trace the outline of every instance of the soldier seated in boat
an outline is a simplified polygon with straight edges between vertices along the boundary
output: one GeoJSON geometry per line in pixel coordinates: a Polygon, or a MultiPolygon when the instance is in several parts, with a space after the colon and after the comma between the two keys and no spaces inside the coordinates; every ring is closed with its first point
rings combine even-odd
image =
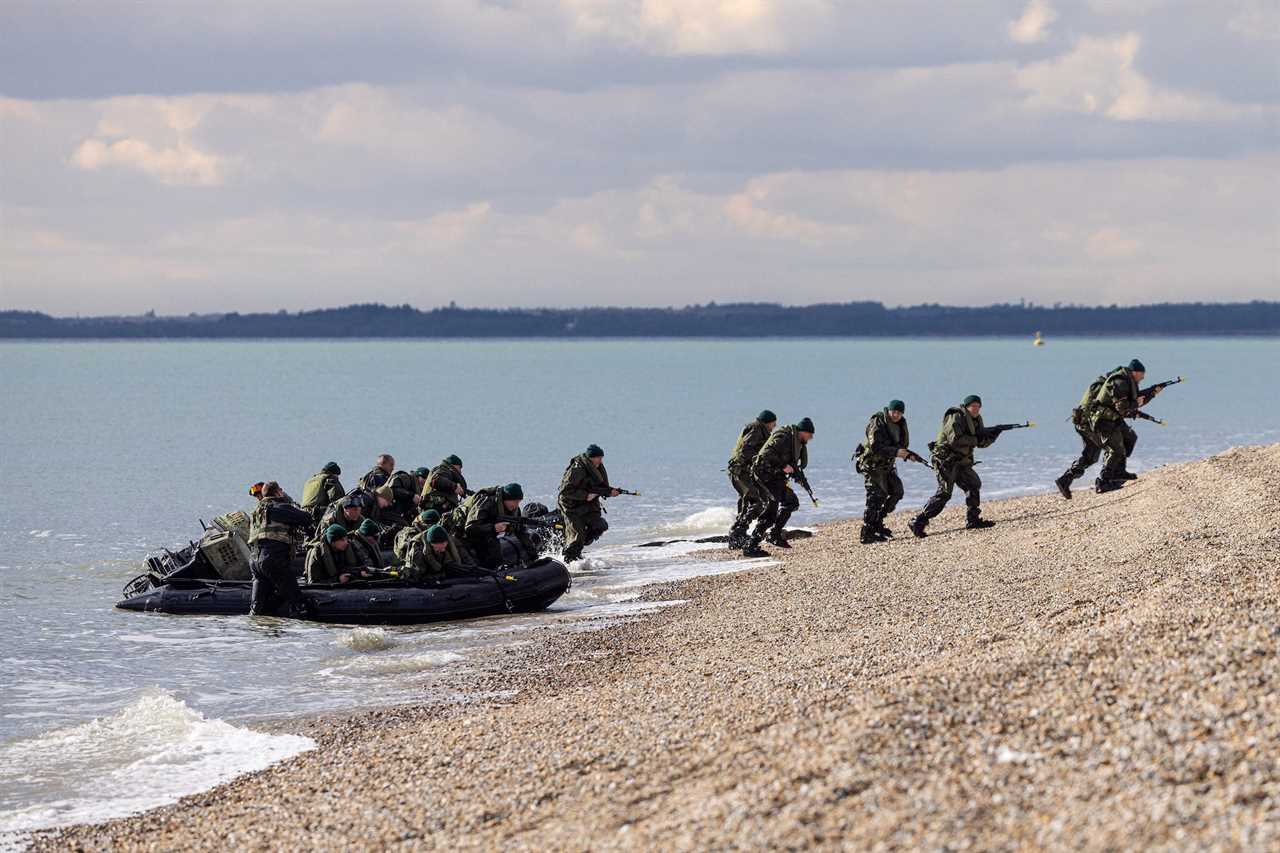
{"type": "Polygon", "coordinates": [[[410,542],[406,561],[401,571],[405,579],[411,583],[437,583],[450,574],[470,574],[474,564],[466,550],[442,526],[435,524],[410,542]]]}
{"type": "Polygon", "coordinates": [[[395,534],[392,550],[397,563],[403,564],[407,561],[412,541],[431,527],[441,522],[441,514],[432,508],[418,514],[413,523],[403,528],[395,534]]]}
{"type": "Polygon", "coordinates": [[[460,534],[461,542],[470,552],[478,564],[487,568],[498,568],[504,563],[502,546],[498,539],[500,535],[507,534],[515,537],[525,555],[537,554],[537,548],[521,521],[520,505],[523,499],[523,488],[517,483],[510,483],[504,486],[489,487],[474,493],[446,517],[445,527],[456,536],[460,534]]]}
{"type": "Polygon", "coordinates": [[[357,549],[351,546],[348,531],[341,524],[332,524],[326,528],[322,538],[310,544],[307,551],[305,566],[305,576],[307,584],[344,584],[356,579],[370,575],[360,564],[357,549]]]}
{"type": "Polygon", "coordinates": [[[356,530],[364,518],[364,503],[360,497],[355,495],[348,495],[330,505],[324,514],[316,530],[314,538],[318,540],[323,538],[325,531],[331,526],[336,524],[348,530],[356,530]]]}
{"type": "Polygon", "coordinates": [[[381,530],[377,523],[370,519],[364,519],[355,532],[348,535],[349,549],[354,551],[359,565],[379,569],[386,568],[379,542],[381,530]]]}

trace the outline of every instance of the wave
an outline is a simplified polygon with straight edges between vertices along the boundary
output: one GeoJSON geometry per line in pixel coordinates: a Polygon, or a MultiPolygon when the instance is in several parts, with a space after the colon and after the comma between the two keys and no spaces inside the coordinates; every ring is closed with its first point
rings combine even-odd
{"type": "Polygon", "coordinates": [[[22,835],[33,830],[118,817],[163,805],[314,748],[312,739],[295,735],[273,735],[239,727],[218,719],[208,719],[166,691],[148,690],[137,700],[113,715],[0,745],[0,849],[20,847],[22,835]]]}
{"type": "Polygon", "coordinates": [[[680,520],[663,524],[657,529],[664,534],[681,534],[688,535],[725,533],[732,524],[736,516],[735,507],[717,506],[704,509],[686,516],[680,520]]]}
{"type": "Polygon", "coordinates": [[[357,627],[350,632],[342,635],[337,642],[355,651],[375,651],[387,649],[394,645],[395,641],[389,636],[383,628],[375,627],[357,627]]]}

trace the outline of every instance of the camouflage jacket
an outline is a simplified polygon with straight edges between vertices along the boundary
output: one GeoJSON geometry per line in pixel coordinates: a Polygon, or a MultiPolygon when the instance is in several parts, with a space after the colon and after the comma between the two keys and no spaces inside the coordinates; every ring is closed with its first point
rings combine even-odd
{"type": "Polygon", "coordinates": [[[1126,417],[1131,417],[1138,408],[1139,387],[1130,370],[1126,367],[1119,367],[1107,375],[1092,401],[1091,424],[1096,427],[1099,421],[1116,421],[1126,417]]]}
{"type": "Polygon", "coordinates": [[[307,550],[305,565],[305,578],[307,583],[328,584],[338,583],[340,574],[353,572],[360,567],[359,559],[355,549],[351,547],[350,542],[345,550],[337,551],[327,542],[321,540],[311,543],[307,550]]]}
{"type": "Polygon", "coordinates": [[[598,510],[601,505],[598,499],[589,501],[590,489],[609,489],[609,480],[606,467],[602,464],[597,468],[584,453],[574,457],[570,462],[564,473],[559,487],[557,504],[563,513],[572,514],[588,510],[598,510]]]}
{"type": "Polygon", "coordinates": [[[895,468],[898,450],[909,448],[910,444],[908,424],[905,416],[896,424],[890,419],[887,408],[874,413],[870,418],[865,429],[865,441],[862,447],[862,454],[856,458],[864,471],[895,468]]]}
{"type": "Polygon", "coordinates": [[[972,465],[974,447],[988,447],[995,441],[996,435],[985,430],[981,415],[973,416],[962,407],[952,407],[945,412],[938,435],[931,447],[935,460],[944,465],[963,464],[972,465]]]}
{"type": "Polygon", "coordinates": [[[727,466],[730,473],[741,474],[748,472],[754,459],[767,440],[771,432],[767,425],[758,420],[752,420],[743,427],[727,466]]]}
{"type": "Polygon", "coordinates": [[[770,435],[752,462],[751,471],[757,478],[771,480],[787,476],[783,470],[788,465],[802,471],[807,467],[808,458],[807,447],[798,436],[799,431],[795,425],[789,425],[777,429],[770,435]]]}
{"type": "Polygon", "coordinates": [[[326,472],[320,472],[309,478],[303,488],[301,508],[314,512],[326,507],[334,501],[344,496],[345,491],[338,477],[326,472]]]}

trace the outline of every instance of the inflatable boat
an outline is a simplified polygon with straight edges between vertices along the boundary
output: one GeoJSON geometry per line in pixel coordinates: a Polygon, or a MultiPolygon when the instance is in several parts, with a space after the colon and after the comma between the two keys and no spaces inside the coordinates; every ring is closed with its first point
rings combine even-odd
{"type": "MultiPolygon", "coordinates": [[[[452,576],[435,585],[411,585],[396,579],[368,579],[340,585],[301,584],[312,620],[353,624],[415,624],[546,609],[572,586],[568,568],[555,559],[527,553],[517,540],[509,536],[498,537],[506,567],[495,572],[473,567],[467,575],[452,576]]],[[[127,583],[116,608],[135,611],[191,615],[241,615],[249,613],[252,586],[247,543],[248,516],[230,512],[204,527],[203,536],[177,551],[165,550],[146,559],[147,571],[127,583]]],[[[303,560],[300,553],[294,559],[295,572],[302,574],[303,560]]],[[[392,560],[389,552],[384,554],[384,563],[392,560]]]]}
{"type": "MultiPolygon", "coordinates": [[[[310,607],[309,620],[350,624],[416,624],[546,609],[569,589],[572,581],[565,565],[545,556],[524,567],[509,567],[493,573],[468,577],[451,577],[434,586],[411,586],[395,581],[369,580],[340,585],[302,585],[301,590],[310,607]]],[[[186,615],[243,615],[249,612],[252,582],[179,577],[163,579],[161,583],[131,594],[116,604],[119,609],[186,615]]]]}

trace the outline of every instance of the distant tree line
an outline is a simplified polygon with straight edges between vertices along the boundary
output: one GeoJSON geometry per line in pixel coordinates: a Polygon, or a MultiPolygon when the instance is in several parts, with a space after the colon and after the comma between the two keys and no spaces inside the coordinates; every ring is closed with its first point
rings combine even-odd
{"type": "Polygon", "coordinates": [[[172,316],[54,317],[38,312],[0,311],[0,338],[18,339],[297,338],[478,338],[709,337],[713,338],[956,336],[1028,335],[1038,330],[1047,336],[1280,334],[1280,302],[1256,301],[1247,303],[1173,303],[1136,306],[1041,306],[1022,304],[963,307],[930,304],[888,309],[878,301],[797,306],[757,303],[695,305],[681,308],[471,309],[451,306],[422,311],[407,305],[358,304],[347,307],[297,312],[172,316]]]}

